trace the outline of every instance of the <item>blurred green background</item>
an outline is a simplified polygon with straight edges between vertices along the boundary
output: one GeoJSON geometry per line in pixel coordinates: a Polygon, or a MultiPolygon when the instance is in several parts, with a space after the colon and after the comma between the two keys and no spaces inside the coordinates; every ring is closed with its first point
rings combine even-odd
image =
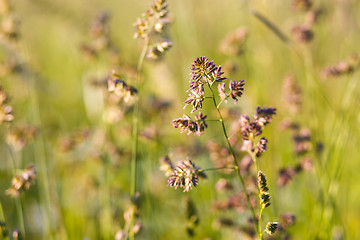
{"type": "MultiPolygon", "coordinates": [[[[225,107],[242,114],[253,115],[258,105],[277,107],[277,114],[264,133],[269,139],[268,150],[261,159],[260,166],[267,176],[273,205],[263,213],[266,220],[277,221],[281,213],[292,212],[296,217],[296,223],[287,230],[292,239],[359,239],[360,209],[359,168],[360,121],[359,74],[355,66],[352,72],[331,78],[322,78],[322,70],[360,52],[360,2],[356,0],[313,1],[312,9],[320,12],[318,19],[311,28],[314,37],[309,43],[298,43],[292,32],[292,27],[306,22],[306,13],[292,9],[295,1],[231,0],[226,1],[184,0],[168,0],[171,22],[167,33],[174,45],[160,61],[145,60],[143,71],[144,86],[141,95],[140,131],[155,129],[156,137],[151,138],[141,135],[139,141],[138,190],[141,195],[139,220],[144,228],[136,235],[136,239],[190,239],[186,232],[186,196],[190,196],[196,207],[200,221],[193,239],[247,239],[236,229],[216,225],[217,219],[225,216],[243,224],[251,214],[246,212],[239,214],[235,210],[217,211],[212,208],[214,201],[224,196],[213,188],[220,178],[234,179],[236,190],[240,188],[235,176],[209,171],[207,180],[200,179],[200,185],[188,193],[168,187],[166,178],[160,170],[159,157],[169,153],[175,162],[190,156],[201,168],[213,167],[206,144],[209,139],[224,144],[224,138],[217,122],[208,122],[209,127],[203,136],[187,136],[172,127],[171,120],[191,111],[182,107],[186,99],[191,62],[197,57],[205,56],[222,66],[228,79],[246,81],[244,97],[235,105],[230,101],[225,107]],[[280,129],[284,119],[290,119],[311,130],[313,170],[296,175],[290,183],[283,187],[277,185],[279,169],[295,165],[300,158],[293,153],[292,133],[280,129]],[[296,115],[290,112],[283,97],[283,81],[291,73],[302,90],[302,109],[296,115]],[[240,55],[229,56],[219,51],[219,45],[228,33],[240,27],[246,27],[248,34],[240,55]],[[267,26],[254,15],[255,11],[274,24],[289,40],[285,43],[267,26]],[[167,110],[157,110],[151,96],[171,104],[167,110]],[[322,154],[316,154],[315,145],[322,143],[322,154]],[[231,63],[236,69],[228,67],[231,63]]],[[[12,15],[20,22],[17,40],[1,39],[0,46],[1,75],[0,84],[9,95],[9,103],[13,108],[15,118],[13,124],[0,124],[0,199],[3,213],[1,219],[10,231],[20,229],[19,208],[23,210],[26,239],[115,239],[116,232],[125,227],[124,213],[130,206],[130,172],[132,113],[130,107],[119,122],[110,124],[103,120],[106,109],[104,88],[92,86],[91,81],[105,79],[114,68],[132,84],[141,50],[141,40],[133,38],[135,21],[153,2],[148,0],[122,1],[15,0],[10,2],[12,15]],[[109,38],[116,52],[104,51],[91,60],[80,47],[91,41],[89,30],[95,16],[104,11],[109,13],[109,38]],[[24,169],[29,163],[35,163],[38,173],[37,183],[15,199],[5,194],[17,169],[24,169]],[[36,126],[37,132],[33,140],[20,150],[12,149],[6,137],[10,128],[25,125],[36,126]],[[67,141],[74,144],[68,150],[64,145],[67,141]]],[[[205,103],[204,112],[212,116],[211,106],[205,103]]]]}

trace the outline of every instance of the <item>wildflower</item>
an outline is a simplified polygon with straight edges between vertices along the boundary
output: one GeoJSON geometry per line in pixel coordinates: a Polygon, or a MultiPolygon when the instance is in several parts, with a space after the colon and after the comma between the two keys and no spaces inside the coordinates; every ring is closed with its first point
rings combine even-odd
{"type": "Polygon", "coordinates": [[[294,26],[291,31],[296,41],[303,44],[306,43],[310,42],[313,38],[313,33],[310,28],[309,26],[305,25],[297,25],[299,26],[294,26]]]}
{"type": "Polygon", "coordinates": [[[174,128],[181,128],[181,132],[188,131],[188,135],[192,133],[193,133],[197,132],[198,128],[197,124],[193,121],[191,119],[189,116],[184,114],[183,117],[184,118],[178,118],[173,120],[172,123],[174,128]]]}
{"type": "Polygon", "coordinates": [[[335,65],[323,68],[322,72],[321,73],[324,79],[325,78],[337,77],[339,76],[351,73],[358,67],[360,62],[360,58],[359,54],[353,54],[346,60],[342,60],[335,64],[335,65]]]}
{"type": "Polygon", "coordinates": [[[195,187],[198,185],[198,180],[199,176],[206,177],[205,173],[200,174],[199,170],[201,169],[195,165],[191,160],[190,158],[185,159],[180,165],[176,167],[171,175],[168,180],[168,185],[175,188],[176,189],[179,187],[184,188],[184,192],[186,192],[195,187]]]}
{"type": "Polygon", "coordinates": [[[261,192],[268,192],[269,190],[267,185],[267,181],[265,176],[263,172],[259,171],[258,174],[258,185],[261,192]]]}
{"type": "Polygon", "coordinates": [[[111,93],[113,93],[119,97],[125,101],[123,102],[129,102],[137,93],[137,89],[134,87],[126,84],[124,80],[119,79],[117,75],[113,73],[109,78],[108,81],[108,91],[111,93]]]}
{"type": "Polygon", "coordinates": [[[12,107],[6,104],[8,100],[8,96],[6,92],[2,87],[0,84],[0,124],[4,122],[10,122],[14,119],[12,107]]]}
{"type": "Polygon", "coordinates": [[[240,130],[244,130],[246,126],[250,123],[250,119],[248,115],[240,115],[239,119],[238,120],[238,124],[240,128],[240,130]]]}
{"type": "Polygon", "coordinates": [[[244,89],[244,84],[245,86],[244,80],[241,80],[237,82],[235,81],[230,81],[229,87],[230,91],[230,96],[234,99],[235,103],[239,100],[237,98],[242,96],[244,89]]]}
{"type": "Polygon", "coordinates": [[[225,73],[221,71],[221,66],[217,66],[219,67],[216,67],[214,71],[211,74],[211,83],[216,82],[214,81],[219,82],[220,82],[227,79],[226,78],[226,77],[221,76],[225,73]]]}
{"type": "Polygon", "coordinates": [[[3,106],[0,106],[0,124],[4,122],[9,122],[13,121],[14,117],[12,107],[10,106],[6,106],[7,105],[3,106]]]}
{"type": "Polygon", "coordinates": [[[228,96],[227,93],[225,91],[225,83],[220,83],[222,84],[219,84],[217,88],[218,88],[219,95],[222,101],[223,99],[226,104],[228,96]]]}
{"type": "Polygon", "coordinates": [[[195,119],[198,125],[198,130],[197,134],[200,135],[202,135],[205,129],[206,127],[207,129],[207,123],[206,125],[205,119],[208,117],[205,115],[203,115],[200,111],[199,115],[195,115],[195,119]]]}
{"type": "Polygon", "coordinates": [[[255,153],[257,157],[260,157],[262,153],[266,151],[267,150],[267,146],[268,140],[266,137],[262,137],[257,144],[257,145],[255,149],[255,153]]]}
{"type": "Polygon", "coordinates": [[[266,178],[264,174],[260,170],[258,173],[258,186],[260,191],[259,195],[260,203],[262,207],[263,208],[268,207],[270,204],[270,200],[269,187],[268,189],[266,178]]]}
{"type": "Polygon", "coordinates": [[[202,80],[203,77],[207,77],[211,75],[210,74],[216,70],[216,66],[213,61],[209,61],[205,56],[203,56],[195,59],[190,69],[191,69],[191,78],[190,83],[194,82],[193,81],[197,82],[202,80]]]}
{"type": "Polygon", "coordinates": [[[30,186],[34,184],[37,176],[36,167],[32,164],[28,166],[27,166],[24,171],[23,171],[14,177],[13,176],[11,187],[5,191],[5,193],[13,197],[15,197],[19,195],[21,191],[27,190],[31,187],[30,186]]]}
{"type": "Polygon", "coordinates": [[[14,128],[11,128],[7,135],[7,143],[8,143],[13,146],[16,150],[20,150],[24,148],[27,143],[31,142],[36,134],[37,130],[35,127],[31,126],[18,126],[14,128]]]}
{"type": "Polygon", "coordinates": [[[263,127],[264,126],[272,121],[272,116],[276,114],[276,109],[271,107],[267,108],[266,107],[262,108],[261,108],[258,106],[256,110],[256,113],[254,117],[256,121],[259,125],[263,127]]]}
{"type": "Polygon", "coordinates": [[[181,132],[188,131],[188,135],[192,133],[195,133],[200,136],[201,135],[202,135],[204,131],[207,126],[205,120],[207,116],[202,114],[203,113],[199,113],[199,115],[195,115],[195,121],[194,121],[187,115],[183,115],[183,118],[174,119],[172,122],[174,128],[181,128],[181,132]]]}
{"type": "Polygon", "coordinates": [[[223,75],[222,77],[223,73],[221,70],[221,66],[216,66],[213,61],[209,61],[204,55],[203,57],[199,57],[195,59],[190,69],[192,70],[190,84],[190,89],[194,89],[197,86],[207,82],[207,83],[211,84],[216,81],[220,82],[226,79],[223,75]]]}
{"type": "Polygon", "coordinates": [[[245,140],[252,140],[255,139],[253,138],[262,134],[262,126],[257,122],[251,122],[250,124],[243,128],[242,133],[242,139],[245,140]]]}
{"type": "Polygon", "coordinates": [[[267,234],[272,235],[274,233],[275,233],[276,230],[278,226],[278,222],[268,222],[266,226],[265,231],[267,234]]]}
{"type": "MultiPolygon", "coordinates": [[[[202,109],[202,103],[204,100],[204,94],[203,89],[197,88],[195,91],[191,91],[191,93],[189,93],[189,97],[188,98],[185,102],[185,107],[190,104],[193,106],[193,110],[191,111],[192,113],[198,110],[198,109],[202,109]]],[[[202,86],[200,87],[202,88],[202,86]]]]}
{"type": "Polygon", "coordinates": [[[165,52],[169,50],[172,46],[173,45],[171,41],[167,40],[164,40],[160,42],[149,48],[148,52],[147,53],[147,57],[154,60],[159,59],[160,56],[165,52]]]}
{"type": "Polygon", "coordinates": [[[152,31],[155,31],[159,33],[163,32],[166,27],[170,21],[167,17],[169,11],[168,10],[168,5],[166,1],[167,0],[155,0],[155,3],[150,7],[151,8],[144,13],[143,13],[141,17],[137,19],[135,24],[136,32],[134,36],[134,38],[141,38],[143,39],[148,38],[152,31]]]}

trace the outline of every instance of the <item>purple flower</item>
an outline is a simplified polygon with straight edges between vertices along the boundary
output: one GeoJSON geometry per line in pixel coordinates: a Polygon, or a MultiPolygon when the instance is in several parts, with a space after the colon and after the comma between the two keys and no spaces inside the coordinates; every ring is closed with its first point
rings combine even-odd
{"type": "Polygon", "coordinates": [[[258,106],[256,110],[256,113],[254,117],[257,122],[262,126],[264,126],[272,121],[272,116],[276,114],[276,108],[268,107],[270,108],[263,107],[265,108],[261,108],[258,106]]]}
{"type": "Polygon", "coordinates": [[[230,91],[230,96],[234,99],[235,103],[239,100],[237,98],[242,96],[244,89],[244,84],[245,86],[244,80],[241,80],[237,82],[235,81],[230,81],[229,88],[231,92],[230,91]]]}
{"type": "Polygon", "coordinates": [[[222,84],[219,84],[217,88],[218,88],[219,95],[222,101],[223,99],[225,103],[227,102],[227,98],[228,96],[226,92],[225,91],[225,83],[220,83],[222,84]]]}

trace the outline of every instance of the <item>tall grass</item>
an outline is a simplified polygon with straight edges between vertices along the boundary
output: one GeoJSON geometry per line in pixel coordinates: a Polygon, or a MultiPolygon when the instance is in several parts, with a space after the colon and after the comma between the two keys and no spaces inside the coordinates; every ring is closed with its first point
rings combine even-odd
{"type": "Polygon", "coordinates": [[[356,158],[359,154],[359,54],[360,10],[359,1],[312,1],[311,7],[305,4],[311,1],[294,0],[283,3],[263,1],[190,1],[167,1],[170,21],[165,35],[151,39],[134,39],[136,20],[154,1],[48,1],[38,0],[31,2],[2,0],[0,6],[0,86],[7,94],[7,102],[1,103],[0,117],[5,106],[11,106],[14,120],[0,122],[0,239],[17,239],[18,232],[26,239],[165,239],[241,239],[245,238],[284,239],[287,235],[294,239],[359,239],[359,162],[356,158]],[[245,80],[244,94],[236,104],[223,102],[219,113],[219,98],[215,88],[210,88],[202,111],[207,114],[207,128],[202,136],[180,134],[170,122],[183,114],[190,114],[191,108],[182,108],[187,97],[189,67],[198,56],[206,56],[220,66],[230,80],[245,80]],[[273,121],[262,133],[269,140],[267,151],[245,172],[247,153],[241,152],[235,125],[241,114],[252,113],[258,105],[277,108],[273,121]],[[174,164],[185,160],[187,156],[207,174],[207,179],[199,179],[199,185],[186,193],[169,187],[159,160],[167,154],[174,164]],[[259,203],[256,179],[259,170],[265,173],[272,205],[262,212],[262,224],[257,220],[259,203]],[[116,98],[107,88],[107,81],[111,76],[138,90],[135,101],[116,98]],[[274,235],[259,235],[254,227],[278,220],[281,226],[274,235]],[[158,59],[148,59],[156,56],[157,42],[170,38],[174,46],[158,59]],[[284,80],[290,75],[299,90],[298,95],[284,86],[284,80]],[[289,96],[298,97],[300,101],[298,110],[291,109],[289,96]],[[30,163],[37,169],[37,180],[28,177],[30,163]],[[20,189],[13,182],[16,176],[22,176],[20,189]],[[222,170],[211,172],[225,162],[222,170]],[[249,196],[240,195],[245,188],[249,196]],[[314,13],[319,13],[317,20],[312,19],[314,13]]]}

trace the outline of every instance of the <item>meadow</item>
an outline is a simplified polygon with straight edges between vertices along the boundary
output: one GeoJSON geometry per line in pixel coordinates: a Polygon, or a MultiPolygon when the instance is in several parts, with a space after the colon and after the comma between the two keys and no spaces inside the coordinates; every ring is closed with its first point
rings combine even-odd
{"type": "Polygon", "coordinates": [[[311,239],[325,240],[360,239],[360,174],[360,149],[360,85],[360,0],[291,0],[287,1],[243,0],[138,0],[134,1],[56,0],[0,0],[0,239],[106,240],[161,239],[201,239],[205,240],[236,239],[311,239]]]}

